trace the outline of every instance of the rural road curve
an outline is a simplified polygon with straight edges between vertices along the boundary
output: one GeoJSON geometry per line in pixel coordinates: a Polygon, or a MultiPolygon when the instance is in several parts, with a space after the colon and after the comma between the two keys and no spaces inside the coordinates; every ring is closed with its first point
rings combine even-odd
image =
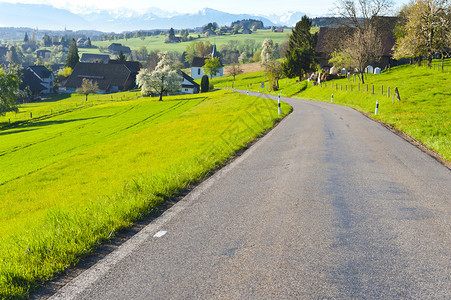
{"type": "Polygon", "coordinates": [[[273,130],[232,163],[217,173],[123,245],[60,290],[52,299],[451,299],[451,170],[377,123],[349,108],[329,104],[282,98],[295,109],[273,130]]]}

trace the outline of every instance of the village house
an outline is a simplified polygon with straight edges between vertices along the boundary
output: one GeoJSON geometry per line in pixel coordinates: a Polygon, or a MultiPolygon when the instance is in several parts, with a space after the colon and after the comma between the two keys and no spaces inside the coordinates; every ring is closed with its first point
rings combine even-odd
{"type": "Polygon", "coordinates": [[[181,87],[181,93],[184,94],[192,94],[199,93],[200,91],[200,85],[195,82],[194,79],[182,71],[180,71],[183,78],[183,81],[181,87]]]}
{"type": "MultiPolygon", "coordinates": [[[[210,58],[196,57],[194,57],[191,66],[191,77],[195,79],[201,79],[205,74],[203,68],[204,64],[205,66],[205,61],[210,58]]],[[[211,77],[219,77],[223,76],[224,67],[223,67],[221,63],[220,71],[211,77]]],[[[210,59],[216,57],[216,47],[214,44],[210,59]]]]}
{"type": "MultiPolygon", "coordinates": [[[[340,43],[347,37],[353,34],[358,29],[351,27],[342,27],[336,28],[320,27],[317,43],[315,50],[318,54],[318,58],[321,68],[329,68],[333,66],[329,62],[332,53],[340,48],[341,44],[340,43]]],[[[380,61],[370,63],[374,66],[383,69],[390,65],[396,65],[396,61],[392,59],[393,51],[393,46],[395,45],[396,39],[394,33],[394,29],[397,19],[394,17],[378,17],[375,21],[375,25],[381,37],[383,51],[380,61]]]]}
{"type": "Polygon", "coordinates": [[[131,54],[131,50],[130,48],[119,43],[112,43],[108,48],[111,54],[115,55],[119,55],[119,53],[121,50],[124,55],[129,55],[131,54]]]}
{"type": "Polygon", "coordinates": [[[54,80],[54,76],[52,72],[43,66],[30,66],[23,70],[22,82],[19,89],[24,90],[28,87],[32,94],[31,96],[35,97],[42,94],[49,94],[53,93],[54,80]]]}
{"type": "Polygon", "coordinates": [[[77,88],[81,87],[82,81],[84,79],[92,80],[92,81],[97,82],[99,89],[98,93],[100,94],[113,93],[125,91],[132,89],[136,87],[136,76],[140,67],[139,63],[133,62],[129,62],[109,61],[109,64],[97,63],[78,63],[64,85],[60,89],[60,93],[75,93],[77,88]]]}
{"type": "Polygon", "coordinates": [[[51,55],[51,51],[47,50],[37,50],[36,52],[37,58],[40,58],[45,60],[50,59],[51,55]]]}

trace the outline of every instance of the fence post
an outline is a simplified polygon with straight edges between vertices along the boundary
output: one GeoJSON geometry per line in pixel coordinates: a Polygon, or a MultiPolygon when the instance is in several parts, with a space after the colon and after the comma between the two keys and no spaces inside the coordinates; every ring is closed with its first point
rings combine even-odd
{"type": "Polygon", "coordinates": [[[387,87],[387,96],[389,99],[390,95],[390,87],[387,87]]]}
{"type": "Polygon", "coordinates": [[[395,93],[398,101],[402,100],[400,98],[400,97],[398,88],[396,86],[395,91],[395,93]]]}
{"type": "Polygon", "coordinates": [[[374,94],[374,85],[372,85],[372,94],[374,94]]]}
{"type": "Polygon", "coordinates": [[[383,95],[383,85],[381,85],[381,95],[383,95]]]}

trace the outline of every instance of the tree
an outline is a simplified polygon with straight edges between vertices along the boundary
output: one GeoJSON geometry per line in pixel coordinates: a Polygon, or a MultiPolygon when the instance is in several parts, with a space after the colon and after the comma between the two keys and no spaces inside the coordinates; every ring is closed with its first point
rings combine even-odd
{"type": "Polygon", "coordinates": [[[89,80],[85,78],[82,79],[82,84],[80,88],[77,88],[76,92],[80,94],[84,94],[86,96],[85,100],[87,101],[88,99],[88,95],[91,94],[97,93],[99,89],[98,87],[98,83],[95,81],[89,80]]]}
{"type": "Polygon", "coordinates": [[[68,52],[66,61],[65,66],[73,69],[80,59],[78,53],[77,43],[76,43],[75,39],[72,39],[68,52]]]}
{"type": "Polygon", "coordinates": [[[180,90],[183,79],[179,74],[177,70],[171,69],[171,63],[168,52],[160,52],[159,57],[160,59],[154,71],[151,71],[147,68],[141,69],[137,75],[137,79],[138,85],[141,89],[142,94],[147,95],[151,93],[158,94],[159,96],[159,101],[162,101],[163,94],[172,91],[176,91],[180,90]]]}
{"type": "Polygon", "coordinates": [[[248,60],[248,58],[246,52],[242,52],[239,57],[238,59],[239,63],[243,64],[247,62],[248,60]]]}
{"type": "Polygon", "coordinates": [[[304,74],[305,74],[313,68],[315,60],[315,51],[306,46],[303,47],[296,48],[288,52],[282,65],[282,69],[284,74],[289,78],[293,78],[298,77],[300,82],[304,74]]]}
{"type": "Polygon", "coordinates": [[[311,26],[312,24],[310,19],[305,14],[300,21],[297,22],[290,36],[284,62],[283,61],[282,69],[285,75],[289,78],[299,77],[300,82],[302,80],[302,76],[316,65],[315,50],[317,35],[310,32],[311,26]]]}
{"type": "Polygon", "coordinates": [[[175,38],[175,32],[173,28],[171,27],[169,31],[169,37],[168,35],[169,40],[174,40],[175,38]]]}
{"type": "Polygon", "coordinates": [[[235,81],[235,77],[240,74],[244,72],[243,71],[239,65],[237,64],[233,64],[230,69],[230,75],[234,76],[233,77],[233,81],[235,81]]]}
{"type": "Polygon", "coordinates": [[[26,32],[25,34],[24,41],[26,44],[29,40],[28,34],[26,32]]]}
{"type": "Polygon", "coordinates": [[[210,75],[210,79],[211,78],[219,72],[221,67],[221,62],[220,62],[218,57],[214,57],[211,59],[206,59],[203,68],[205,74],[210,75]]]}
{"type": "Polygon", "coordinates": [[[201,93],[204,93],[209,91],[209,80],[207,75],[203,75],[202,79],[201,80],[201,93]]]}
{"type": "Polygon", "coordinates": [[[263,42],[262,46],[261,57],[261,65],[263,65],[273,60],[273,58],[274,44],[272,40],[268,38],[266,38],[263,42]]]}
{"type": "Polygon", "coordinates": [[[16,105],[19,93],[19,88],[20,80],[18,75],[14,66],[10,66],[9,71],[7,71],[0,67],[0,115],[4,115],[6,112],[15,111],[17,112],[18,110],[16,105]]]}
{"type": "Polygon", "coordinates": [[[121,61],[126,61],[126,57],[121,49],[118,54],[118,60],[121,61]]]}
{"type": "Polygon", "coordinates": [[[364,30],[355,30],[354,34],[345,38],[342,42],[342,48],[335,56],[341,56],[342,61],[359,70],[362,84],[364,83],[364,68],[371,62],[379,61],[383,53],[382,42],[374,26],[371,26],[364,30]]]}
{"type": "Polygon", "coordinates": [[[22,61],[22,60],[18,52],[16,47],[12,45],[7,53],[6,60],[10,63],[16,64],[20,64],[22,61]]]}
{"type": "Polygon", "coordinates": [[[393,0],[337,0],[335,10],[336,15],[341,17],[345,21],[343,25],[349,27],[353,27],[362,30],[369,28],[374,22],[377,16],[386,14],[393,5],[393,0]]]}
{"type": "Polygon", "coordinates": [[[425,56],[427,56],[428,66],[431,67],[432,57],[435,52],[440,52],[442,55],[442,64],[445,53],[451,46],[451,21],[450,6],[448,0],[417,0],[409,5],[404,7],[400,14],[401,19],[403,22],[398,31],[398,35],[397,44],[395,48],[395,58],[425,56]]]}
{"type": "Polygon", "coordinates": [[[269,81],[270,86],[270,90],[275,91],[279,90],[279,82],[278,84],[279,79],[283,76],[283,70],[281,62],[277,61],[270,61],[266,63],[265,64],[265,74],[267,77],[269,81]]]}
{"type": "Polygon", "coordinates": [[[92,48],[92,43],[89,37],[88,38],[85,42],[84,45],[88,48],[92,48]]]}
{"type": "Polygon", "coordinates": [[[145,46],[141,46],[137,51],[137,59],[141,61],[143,61],[147,60],[148,56],[148,51],[146,47],[145,46]]]}

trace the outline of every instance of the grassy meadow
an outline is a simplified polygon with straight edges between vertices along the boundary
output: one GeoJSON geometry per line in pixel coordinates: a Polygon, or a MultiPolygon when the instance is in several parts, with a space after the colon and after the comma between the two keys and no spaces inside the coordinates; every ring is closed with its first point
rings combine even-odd
{"type": "MultiPolygon", "coordinates": [[[[26,297],[33,288],[76,262],[98,245],[145,215],[157,210],[160,204],[188,186],[205,178],[211,170],[220,166],[238,150],[270,128],[281,116],[277,115],[277,103],[224,90],[204,94],[164,97],[162,103],[153,98],[136,98],[136,92],[124,93],[108,99],[111,95],[91,96],[86,104],[82,95],[36,104],[25,104],[20,108],[24,113],[43,114],[30,120],[8,121],[13,115],[4,116],[0,121],[0,189],[0,298],[26,297]]],[[[285,116],[292,108],[284,104],[282,110],[285,116]]]]}
{"type": "Polygon", "coordinates": [[[233,87],[237,89],[249,90],[277,94],[284,96],[317,101],[330,102],[333,93],[333,103],[351,107],[370,114],[372,118],[380,120],[409,135],[441,155],[444,160],[451,161],[451,60],[447,59],[445,63],[445,72],[438,71],[439,59],[433,62],[434,68],[405,65],[392,68],[379,75],[367,74],[364,85],[360,84],[360,92],[358,78],[349,80],[345,78],[329,81],[319,86],[314,86],[311,82],[303,81],[299,83],[296,79],[283,79],[279,81],[280,91],[272,92],[268,90],[268,83],[263,71],[259,72],[239,75],[234,83],[231,76],[213,79],[214,86],[229,88],[233,87]],[[392,98],[395,87],[399,90],[401,101],[392,98]],[[376,101],[379,101],[379,108],[377,116],[375,112],[376,101]],[[391,95],[386,94],[389,86],[391,95]],[[265,83],[265,88],[261,87],[261,83],[265,83]],[[372,94],[372,87],[376,91],[372,94]]]}
{"type": "MultiPolygon", "coordinates": [[[[198,34],[190,33],[196,40],[179,43],[164,43],[167,36],[163,35],[153,36],[142,38],[137,38],[121,39],[109,41],[93,41],[92,44],[96,46],[100,46],[106,49],[111,43],[120,43],[129,47],[133,50],[138,50],[141,46],[145,46],[149,52],[155,50],[164,51],[175,51],[180,53],[184,52],[189,44],[193,42],[204,41],[202,42],[208,41],[212,44],[216,44],[219,49],[230,40],[234,40],[242,42],[248,39],[255,40],[256,45],[261,46],[265,38],[271,38],[274,42],[280,44],[285,40],[287,40],[291,32],[289,29],[282,33],[273,32],[269,30],[258,30],[249,35],[245,34],[239,34],[235,35],[227,34],[219,36],[202,37],[198,38],[198,34]]],[[[80,48],[79,53],[94,53],[98,54],[101,52],[97,49],[80,48]]]]}

